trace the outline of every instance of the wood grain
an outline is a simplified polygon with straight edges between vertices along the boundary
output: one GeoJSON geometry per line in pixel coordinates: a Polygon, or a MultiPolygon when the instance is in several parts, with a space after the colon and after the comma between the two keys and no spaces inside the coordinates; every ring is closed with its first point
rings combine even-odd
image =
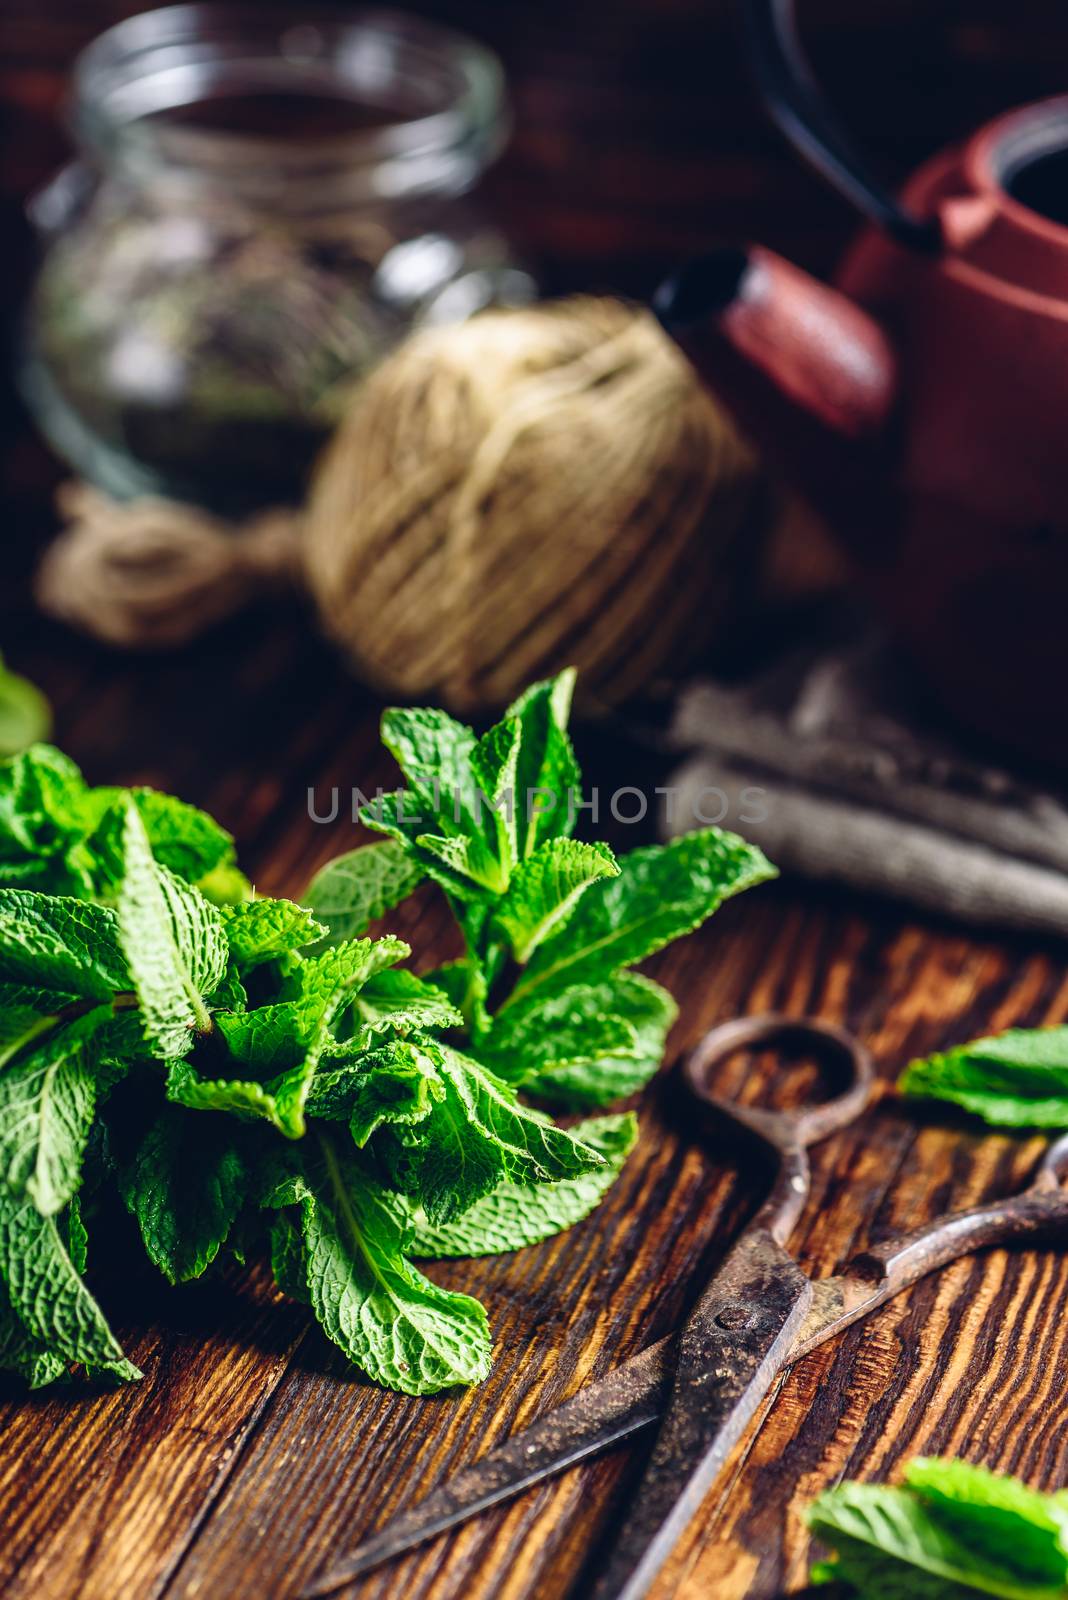
{"type": "MultiPolygon", "coordinates": [[[[291,1600],[302,1579],[507,1431],[673,1327],[759,1197],[759,1174],[731,1166],[733,1152],[693,1144],[669,1074],[642,1101],[642,1143],[600,1212],[562,1237],[511,1257],[430,1269],[486,1299],[496,1336],[496,1369],[478,1392],[416,1401],[366,1385],[257,1272],[169,1292],[122,1257],[93,1261],[101,1290],[146,1381],[113,1394],[31,1400],[0,1394],[0,1594],[17,1600],[291,1600]]],[[[513,78],[519,132],[493,194],[549,286],[648,290],[674,259],[721,235],[753,235],[817,268],[828,265],[851,225],[847,210],[800,172],[759,117],[732,43],[726,0],[591,0],[591,4],[442,0],[422,7],[486,34],[503,50],[513,78]]],[[[771,1399],[657,1590],[657,1600],[764,1600],[803,1584],[809,1557],[801,1510],[813,1494],[845,1474],[884,1479],[918,1450],[960,1453],[1047,1487],[1068,1482],[1067,1260],[1047,1249],[958,1263],[798,1364],[771,1399]]],[[[6,544],[0,555],[0,645],[54,699],[58,739],[97,781],[153,781],[213,810],[239,837],[243,859],[264,892],[299,892],[318,863],[354,841],[350,822],[311,823],[307,798],[389,779],[375,739],[379,705],[339,667],[297,602],[261,610],[176,656],[119,658],[44,621],[30,607],[28,580],[39,545],[55,528],[49,493],[57,475],[7,390],[0,394],[6,544]]],[[[780,1008],[845,1022],[872,1046],[888,1084],[908,1056],[1003,1026],[1068,1016],[1062,953],[1032,944],[966,937],[886,908],[780,883],[737,902],[650,968],[683,1002],[671,1054],[735,1013],[780,1008]]],[[[1065,23],[1057,0],[943,0],[872,0],[863,7],[808,0],[801,17],[835,98],[891,174],[1003,106],[1062,87],[1065,23]]],[[[908,1114],[890,1098],[815,1154],[813,1194],[796,1239],[805,1266],[829,1273],[862,1241],[1024,1183],[1042,1142],[979,1134],[961,1119],[908,1114]]],[[[618,1522],[642,1452],[635,1447],[546,1484],[352,1588],[368,1600],[557,1600],[618,1522]]],[[[20,206],[64,154],[55,119],[71,54],[105,22],[137,7],[122,0],[44,0],[0,15],[0,100],[6,120],[0,195],[9,235],[0,273],[12,311],[31,256],[20,206]]],[[[593,782],[659,783],[664,767],[612,731],[583,730],[582,759],[593,782]]],[[[427,965],[453,950],[442,906],[427,894],[393,919],[427,965]]],[[[725,1091],[767,1094],[775,1064],[765,1056],[725,1064],[725,1091]]]]}

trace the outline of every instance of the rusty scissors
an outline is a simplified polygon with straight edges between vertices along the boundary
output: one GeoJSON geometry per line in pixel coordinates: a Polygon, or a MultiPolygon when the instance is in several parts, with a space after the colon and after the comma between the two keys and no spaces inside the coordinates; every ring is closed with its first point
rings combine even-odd
{"type": "Polygon", "coordinates": [[[780,1374],[808,1353],[937,1268],[984,1247],[1068,1232],[1068,1193],[1060,1184],[1068,1174],[1068,1134],[1050,1146],[1029,1188],[1010,1198],[951,1215],[864,1249],[836,1275],[812,1281],[785,1248],[811,1190],[807,1149],[855,1120],[871,1101],[876,1079],[871,1055],[851,1034],[831,1024],[772,1014],[735,1019],[711,1030],[683,1062],[687,1087],[719,1122],[756,1140],[774,1157],[777,1172],[766,1200],[699,1297],[680,1334],[662,1339],[516,1434],[394,1520],[302,1592],[302,1600],[327,1595],[365,1572],[518,1492],[660,1422],[652,1453],[600,1574],[580,1579],[579,1592],[596,1600],[641,1600],[650,1588],[741,1436],[780,1374]],[[803,1044],[846,1072],[846,1085],[836,1097],[798,1110],[768,1110],[724,1101],[710,1087],[716,1066],[742,1047],[803,1044]]]}

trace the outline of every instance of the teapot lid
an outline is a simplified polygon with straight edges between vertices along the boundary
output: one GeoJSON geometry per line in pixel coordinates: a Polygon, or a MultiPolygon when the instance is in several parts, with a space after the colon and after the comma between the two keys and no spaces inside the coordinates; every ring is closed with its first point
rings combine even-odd
{"type": "Polygon", "coordinates": [[[1011,111],[980,129],[956,157],[943,165],[933,194],[930,183],[923,185],[942,218],[947,239],[957,257],[1006,283],[1061,301],[1068,300],[1068,95],[1052,98],[1011,111]]]}

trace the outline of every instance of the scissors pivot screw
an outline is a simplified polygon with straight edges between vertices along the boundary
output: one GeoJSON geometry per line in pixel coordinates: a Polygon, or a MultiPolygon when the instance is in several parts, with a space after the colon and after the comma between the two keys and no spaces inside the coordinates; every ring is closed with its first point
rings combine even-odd
{"type": "Polygon", "coordinates": [[[740,1305],[725,1307],[715,1318],[717,1325],[726,1330],[738,1330],[748,1326],[752,1315],[749,1309],[740,1305]]]}

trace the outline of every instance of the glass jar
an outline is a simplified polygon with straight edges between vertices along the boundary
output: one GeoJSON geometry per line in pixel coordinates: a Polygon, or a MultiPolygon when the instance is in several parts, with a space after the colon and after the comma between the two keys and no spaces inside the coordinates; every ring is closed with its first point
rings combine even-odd
{"type": "Polygon", "coordinates": [[[292,23],[240,5],[194,4],[134,16],[103,34],[79,57],[74,74],[73,121],[82,156],[30,204],[47,246],[30,305],[23,370],[25,391],[47,437],[76,470],[114,494],[161,493],[231,513],[300,499],[311,460],[344,406],[347,392],[392,345],[417,324],[463,317],[487,304],[529,300],[534,287],[467,195],[504,141],[507,123],[500,66],[489,52],[462,36],[399,13],[331,14],[294,6],[292,23]]]}

